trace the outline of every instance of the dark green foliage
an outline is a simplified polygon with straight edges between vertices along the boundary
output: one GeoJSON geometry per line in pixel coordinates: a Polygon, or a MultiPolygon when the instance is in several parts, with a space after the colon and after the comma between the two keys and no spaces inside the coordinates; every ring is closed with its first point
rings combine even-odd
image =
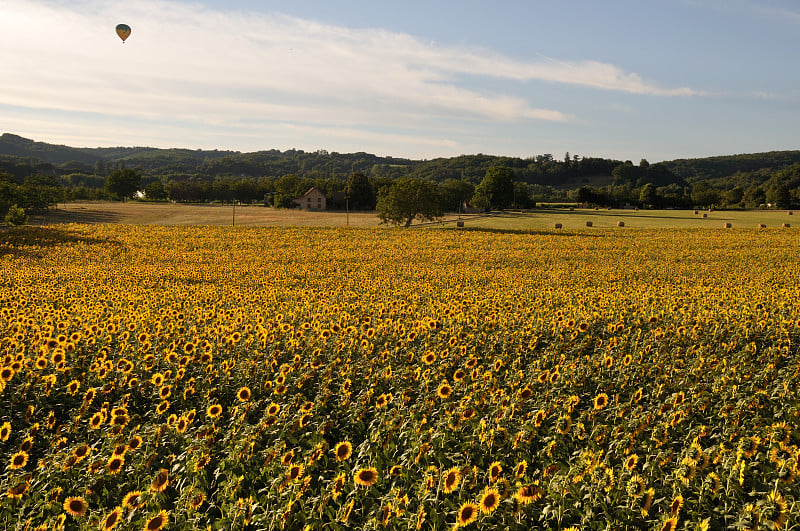
{"type": "Polygon", "coordinates": [[[157,201],[166,199],[167,197],[166,191],[163,184],[160,180],[156,180],[146,185],[144,190],[146,199],[153,200],[157,201]]]}
{"type": "MultiPolygon", "coordinates": [[[[800,179],[792,165],[800,169],[800,150],[680,160],[651,164],[644,158],[636,166],[631,162],[566,154],[558,159],[547,153],[526,158],[478,154],[428,160],[381,157],[363,152],[346,154],[325,151],[269,150],[250,153],[213,150],[163,149],[144,147],[76,148],[38,142],[9,134],[0,135],[0,180],[22,185],[30,175],[55,177],[65,198],[102,199],[123,197],[105,189],[106,177],[115,171],[130,167],[140,174],[143,184],[161,181],[167,198],[178,201],[233,201],[262,204],[266,193],[275,204],[292,208],[294,200],[314,185],[326,195],[330,209],[345,209],[348,193],[351,209],[374,209],[376,195],[402,177],[413,177],[440,183],[445,209],[457,212],[469,185],[474,187],[483,181],[492,168],[504,167],[514,175],[511,196],[486,192],[488,183],[469,194],[470,206],[489,208],[529,207],[536,202],[581,201],[601,206],[648,205],[658,208],[686,208],[713,204],[722,207],[756,207],[770,203],[783,208],[800,204],[800,179]],[[701,182],[706,185],[692,191],[701,182]]],[[[40,199],[22,199],[17,203],[26,208],[46,200],[38,186],[54,186],[40,182],[35,190],[40,199]]]]}
{"type": "Polygon", "coordinates": [[[141,175],[137,170],[129,169],[120,169],[111,172],[106,179],[105,190],[110,196],[123,200],[132,198],[136,192],[141,188],[141,175]]]}
{"type": "Polygon", "coordinates": [[[449,179],[440,184],[439,189],[442,200],[442,206],[446,211],[455,212],[459,211],[469,204],[474,192],[475,186],[470,182],[457,179],[449,179]]]}
{"type": "Polygon", "coordinates": [[[443,215],[438,188],[436,184],[419,178],[400,178],[390,187],[384,190],[379,197],[377,203],[378,214],[383,223],[393,223],[397,225],[403,224],[407,228],[415,219],[424,220],[433,220],[443,215]]]}
{"type": "Polygon", "coordinates": [[[474,206],[485,209],[503,209],[511,207],[514,201],[514,184],[515,178],[513,170],[506,166],[497,166],[489,169],[482,180],[475,189],[473,200],[474,206]]]}
{"type": "Polygon", "coordinates": [[[376,203],[376,194],[372,184],[364,173],[358,172],[354,172],[348,178],[346,188],[346,193],[349,200],[349,208],[353,210],[374,210],[376,203]]]}

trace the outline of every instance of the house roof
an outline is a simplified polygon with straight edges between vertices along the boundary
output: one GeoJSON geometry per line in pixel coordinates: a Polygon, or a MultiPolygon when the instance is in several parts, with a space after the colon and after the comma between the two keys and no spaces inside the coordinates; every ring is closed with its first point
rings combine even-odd
{"type": "Polygon", "coordinates": [[[312,187],[301,196],[295,199],[301,199],[310,195],[315,191],[321,195],[323,195],[322,192],[315,187],[312,187]]]}

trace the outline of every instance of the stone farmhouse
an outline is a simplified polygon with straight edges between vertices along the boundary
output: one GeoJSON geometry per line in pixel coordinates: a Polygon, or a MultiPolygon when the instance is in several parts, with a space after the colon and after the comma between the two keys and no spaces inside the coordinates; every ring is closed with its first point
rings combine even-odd
{"type": "Polygon", "coordinates": [[[294,199],[293,201],[301,210],[316,211],[322,211],[326,209],[326,198],[324,194],[315,187],[312,187],[300,197],[294,199]]]}

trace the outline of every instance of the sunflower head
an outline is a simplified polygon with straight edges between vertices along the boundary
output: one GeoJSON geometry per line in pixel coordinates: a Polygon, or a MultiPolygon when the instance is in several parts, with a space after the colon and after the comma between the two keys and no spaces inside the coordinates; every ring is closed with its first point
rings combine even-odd
{"type": "Polygon", "coordinates": [[[459,482],[461,478],[461,472],[460,468],[456,467],[451,467],[446,473],[444,477],[444,492],[449,493],[453,492],[458,486],[459,482]]]}
{"type": "Polygon", "coordinates": [[[158,531],[164,527],[168,521],[168,516],[166,511],[162,510],[156,515],[148,520],[144,528],[145,531],[158,531]]]}
{"type": "Polygon", "coordinates": [[[378,480],[378,473],[376,469],[371,467],[361,468],[356,471],[354,475],[354,480],[357,485],[368,487],[374,485],[378,480]]]}
{"type": "Polygon", "coordinates": [[[115,507],[101,522],[101,526],[104,531],[108,531],[115,528],[120,522],[122,518],[122,507],[115,507]]]}
{"type": "Polygon", "coordinates": [[[490,483],[495,483],[501,474],[503,469],[499,461],[494,461],[490,466],[488,472],[490,483]]]}
{"type": "Polygon", "coordinates": [[[594,402],[594,409],[597,411],[601,410],[607,406],[608,402],[608,395],[605,393],[600,393],[595,397],[594,402]]]}
{"type": "Polygon", "coordinates": [[[73,517],[81,516],[85,515],[88,508],[88,505],[85,499],[81,497],[68,497],[63,504],[63,509],[73,517]]]}
{"type": "Polygon", "coordinates": [[[514,495],[518,502],[522,505],[535,502],[542,498],[544,494],[544,490],[537,483],[520,487],[514,495]]]}
{"type": "Polygon", "coordinates": [[[479,501],[479,508],[482,513],[487,514],[491,513],[499,506],[501,499],[499,491],[493,488],[487,488],[482,494],[479,501]]]}
{"type": "Polygon", "coordinates": [[[161,492],[165,490],[169,483],[169,471],[162,468],[151,483],[151,491],[155,493],[161,492]]]}
{"type": "Polygon", "coordinates": [[[479,512],[479,508],[474,502],[465,502],[458,508],[457,525],[459,527],[463,527],[469,525],[477,519],[479,512]]]}
{"type": "Polygon", "coordinates": [[[237,393],[237,399],[241,402],[246,402],[250,400],[252,396],[252,393],[249,387],[243,386],[245,387],[241,387],[237,393]]]}
{"type": "Polygon", "coordinates": [[[352,444],[348,441],[342,441],[335,446],[334,451],[337,461],[343,461],[348,459],[352,454],[352,444]]]}
{"type": "Polygon", "coordinates": [[[452,393],[452,387],[446,382],[442,382],[437,389],[437,396],[442,399],[448,398],[452,393]]]}

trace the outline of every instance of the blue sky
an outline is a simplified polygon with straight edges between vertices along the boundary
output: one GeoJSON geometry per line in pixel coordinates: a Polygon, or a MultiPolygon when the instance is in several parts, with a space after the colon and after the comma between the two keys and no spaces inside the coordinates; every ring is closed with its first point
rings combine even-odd
{"type": "Polygon", "coordinates": [[[657,161],[680,158],[800,148],[800,2],[760,0],[584,1],[331,1],[31,0],[0,0],[0,130],[47,142],[86,147],[136,145],[251,151],[276,148],[371,153],[417,159],[478,153],[528,157],[546,153],[657,161]],[[120,21],[132,26],[132,36],[123,45],[113,31],[120,21]]]}

